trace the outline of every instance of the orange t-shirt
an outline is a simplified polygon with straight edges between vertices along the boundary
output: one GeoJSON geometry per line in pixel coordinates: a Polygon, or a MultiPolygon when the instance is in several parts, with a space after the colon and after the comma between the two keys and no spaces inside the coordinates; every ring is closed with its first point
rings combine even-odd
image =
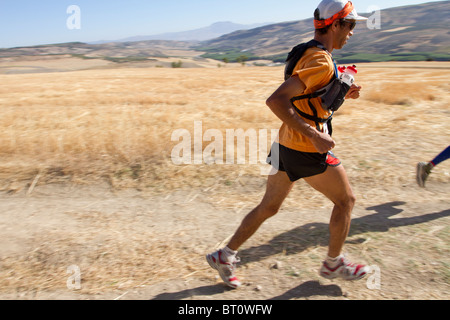
{"type": "MultiPolygon", "coordinates": [[[[316,47],[312,47],[307,50],[294,69],[292,76],[298,76],[304,84],[306,88],[303,94],[310,94],[328,85],[335,75],[335,67],[331,55],[324,50],[316,47]]],[[[291,149],[303,152],[314,153],[318,152],[309,139],[283,123],[279,135],[279,143],[284,146],[291,149]]],[[[331,114],[322,108],[320,98],[311,99],[311,101],[317,111],[317,117],[327,119],[331,114]]],[[[301,111],[312,116],[314,114],[308,104],[308,99],[294,101],[295,106],[301,111]]],[[[316,126],[315,122],[304,118],[302,119],[315,128],[316,126]]],[[[324,129],[324,124],[319,124],[322,133],[324,129]]]]}

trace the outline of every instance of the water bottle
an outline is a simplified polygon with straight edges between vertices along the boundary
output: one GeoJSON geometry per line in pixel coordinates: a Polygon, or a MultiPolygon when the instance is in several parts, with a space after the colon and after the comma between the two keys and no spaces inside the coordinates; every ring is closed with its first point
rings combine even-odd
{"type": "Polygon", "coordinates": [[[355,76],[357,73],[358,72],[355,65],[348,67],[340,67],[337,69],[341,72],[340,79],[341,81],[346,84],[350,87],[352,86],[355,80],[355,76]]]}

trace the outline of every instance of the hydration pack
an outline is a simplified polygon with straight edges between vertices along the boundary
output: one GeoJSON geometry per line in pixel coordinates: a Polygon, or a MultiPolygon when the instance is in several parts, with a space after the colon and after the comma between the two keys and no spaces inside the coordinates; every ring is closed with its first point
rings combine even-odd
{"type": "MultiPolygon", "coordinates": [[[[339,80],[337,73],[337,69],[335,65],[336,75],[327,86],[313,93],[292,97],[291,102],[294,108],[302,117],[315,122],[318,130],[320,130],[319,123],[327,123],[330,135],[332,134],[331,122],[334,112],[338,110],[345,101],[345,97],[351,87],[339,80]],[[320,98],[322,107],[326,112],[332,112],[332,115],[328,119],[319,118],[317,115],[317,111],[311,101],[309,101],[314,98],[320,98]],[[293,102],[304,99],[308,99],[308,104],[312,111],[313,115],[306,114],[298,109],[293,102]]],[[[290,78],[298,62],[302,57],[308,48],[317,47],[326,51],[326,48],[319,42],[315,40],[308,41],[310,42],[300,44],[293,48],[286,59],[285,76],[284,74],[285,80],[290,78]]]]}

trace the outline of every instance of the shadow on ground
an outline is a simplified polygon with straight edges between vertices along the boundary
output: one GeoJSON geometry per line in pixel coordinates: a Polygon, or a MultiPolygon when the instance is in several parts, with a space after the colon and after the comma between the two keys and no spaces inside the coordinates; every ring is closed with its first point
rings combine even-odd
{"type": "MultiPolygon", "coordinates": [[[[296,254],[301,252],[312,246],[328,246],[328,224],[322,223],[309,223],[281,234],[275,237],[266,244],[246,249],[241,251],[240,255],[244,264],[262,260],[270,256],[279,254],[283,252],[287,254],[296,254]]],[[[450,209],[438,212],[412,217],[392,219],[390,218],[404,211],[399,207],[406,204],[405,202],[397,201],[366,208],[369,211],[375,211],[375,213],[362,217],[353,219],[351,230],[349,236],[352,236],[369,232],[386,232],[393,228],[414,225],[423,223],[450,216],[450,209]]],[[[274,297],[268,300],[286,300],[316,296],[339,297],[343,295],[341,288],[336,285],[322,285],[317,281],[308,281],[278,296],[274,297]]],[[[163,293],[153,298],[153,300],[180,300],[194,297],[195,296],[210,296],[223,293],[231,290],[223,284],[215,284],[217,285],[204,286],[171,293],[163,293]]],[[[352,243],[364,242],[364,238],[357,240],[353,240],[352,243]]]]}
{"type": "MultiPolygon", "coordinates": [[[[280,234],[265,244],[241,250],[240,255],[242,261],[241,265],[262,260],[270,256],[279,254],[284,252],[288,255],[299,253],[313,246],[328,246],[328,241],[329,225],[324,223],[310,223],[280,234]]],[[[368,232],[386,232],[393,228],[414,225],[424,223],[448,216],[450,215],[450,209],[438,212],[412,217],[392,219],[390,218],[404,211],[404,210],[398,207],[406,204],[405,202],[397,201],[366,208],[369,211],[375,211],[375,213],[362,217],[353,219],[349,235],[349,237],[368,232]]],[[[366,239],[350,240],[349,243],[361,243],[366,239]]]]}
{"type": "Polygon", "coordinates": [[[195,288],[183,290],[178,292],[168,293],[163,293],[156,296],[151,300],[181,300],[189,298],[196,296],[210,296],[223,293],[229,291],[234,290],[227,287],[223,284],[217,284],[215,285],[203,286],[195,288]]]}
{"type": "MultiPolygon", "coordinates": [[[[312,296],[339,297],[344,295],[340,287],[336,285],[323,285],[316,281],[308,281],[278,296],[272,298],[267,300],[287,300],[311,297],[312,296]]],[[[215,284],[217,285],[204,286],[196,288],[183,290],[178,292],[159,294],[151,300],[179,300],[188,299],[197,296],[211,296],[233,290],[233,289],[227,287],[223,284],[215,284]]]]}

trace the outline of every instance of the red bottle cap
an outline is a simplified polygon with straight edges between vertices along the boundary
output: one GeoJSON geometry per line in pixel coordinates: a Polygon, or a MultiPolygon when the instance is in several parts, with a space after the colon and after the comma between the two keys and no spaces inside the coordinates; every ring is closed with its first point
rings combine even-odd
{"type": "Polygon", "coordinates": [[[347,68],[348,69],[355,73],[356,75],[358,71],[357,72],[356,66],[352,66],[347,68]]]}

